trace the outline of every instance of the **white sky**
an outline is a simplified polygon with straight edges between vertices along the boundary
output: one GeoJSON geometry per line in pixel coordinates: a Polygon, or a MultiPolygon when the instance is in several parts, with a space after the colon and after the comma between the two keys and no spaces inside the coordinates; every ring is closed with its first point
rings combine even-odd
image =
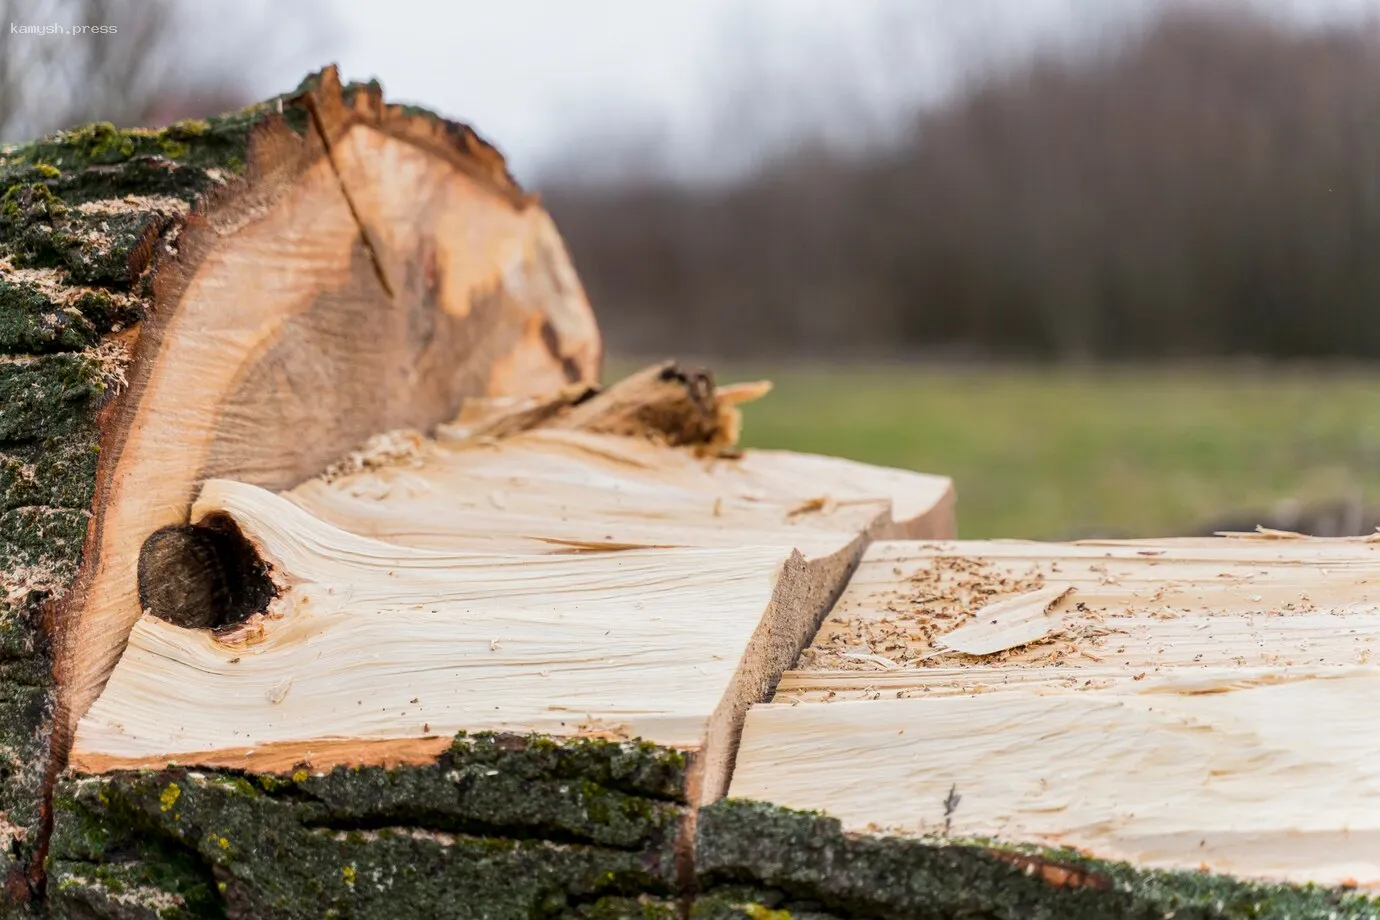
{"type": "MultiPolygon", "coordinates": [[[[347,78],[379,77],[390,100],[415,102],[470,123],[505,152],[519,177],[530,181],[534,173],[562,161],[562,152],[615,135],[632,133],[673,168],[690,173],[714,172],[706,160],[734,167],[710,141],[750,134],[770,142],[827,119],[849,131],[875,130],[907,100],[941,94],[965,67],[1102,28],[1152,8],[1157,0],[432,0],[319,0],[328,25],[292,45],[273,65],[256,70],[262,95],[280,91],[323,62],[336,61],[347,78]],[[744,86],[756,87],[753,99],[741,98],[744,86]]],[[[1256,0],[1270,11],[1307,17],[1380,13],[1380,0],[1256,0]]]]}

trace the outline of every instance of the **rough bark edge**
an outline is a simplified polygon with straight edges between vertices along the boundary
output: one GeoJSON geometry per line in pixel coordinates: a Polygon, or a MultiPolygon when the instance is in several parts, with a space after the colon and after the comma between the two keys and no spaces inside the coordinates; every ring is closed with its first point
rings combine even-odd
{"type": "Polygon", "coordinates": [[[700,810],[694,843],[696,892],[678,903],[675,852],[685,809],[686,762],[683,755],[647,744],[586,739],[562,740],[486,733],[459,737],[438,763],[424,767],[350,768],[278,775],[172,769],[64,777],[56,797],[58,820],[50,859],[52,916],[99,918],[397,916],[622,918],[688,916],[697,920],[847,920],[854,918],[1089,920],[1119,918],[1347,920],[1377,916],[1380,902],[1347,890],[1246,882],[1205,872],[1146,871],[1065,851],[1013,846],[994,841],[899,838],[845,833],[836,819],[755,802],[728,799],[700,810]]]}
{"type": "Polygon", "coordinates": [[[700,810],[695,845],[699,895],[717,905],[705,918],[737,916],[775,920],[781,915],[761,911],[797,910],[843,918],[883,918],[887,920],[947,920],[956,917],[980,917],[995,920],[1101,920],[1105,918],[1199,920],[1356,920],[1380,916],[1380,902],[1349,890],[1250,882],[1205,872],[1163,872],[1089,858],[1072,851],[1015,846],[995,841],[902,838],[845,833],[837,819],[747,800],[725,800],[700,810]]]}
{"type": "Polygon", "coordinates": [[[324,774],[304,768],[282,775],[177,768],[63,777],[55,799],[57,819],[49,861],[49,898],[53,917],[121,918],[228,917],[580,917],[592,920],[624,916],[665,917],[676,893],[675,847],[685,808],[686,759],[677,752],[643,743],[462,733],[434,765],[392,768],[337,768],[324,774]]]}
{"type": "Polygon", "coordinates": [[[53,664],[63,600],[78,572],[84,544],[91,538],[91,512],[105,425],[127,383],[126,372],[139,325],[151,312],[154,253],[171,251],[184,221],[196,203],[217,193],[243,170],[251,133],[265,106],[203,122],[183,122],[162,131],[120,131],[108,124],[90,125],[27,144],[0,148],[0,519],[0,647],[5,648],[0,744],[9,766],[0,782],[4,845],[0,852],[5,901],[22,904],[42,889],[40,861],[46,829],[46,795],[51,778],[57,721],[53,664]]]}

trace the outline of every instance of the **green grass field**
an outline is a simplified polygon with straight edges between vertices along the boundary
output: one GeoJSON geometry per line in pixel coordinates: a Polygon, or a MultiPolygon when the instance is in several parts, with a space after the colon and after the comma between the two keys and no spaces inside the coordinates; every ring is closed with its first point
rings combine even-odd
{"type": "MultiPolygon", "coordinates": [[[[765,399],[745,407],[745,445],[800,450],[949,475],[957,482],[960,535],[971,538],[1010,537],[1055,539],[1091,536],[1160,536],[1184,534],[1229,514],[1258,512],[1291,497],[1307,502],[1365,497],[1368,504],[1380,505],[1380,371],[1146,369],[1097,371],[820,366],[790,368],[739,362],[713,366],[720,383],[767,377],[777,385],[765,399]]],[[[611,362],[609,377],[633,366],[627,362],[611,362]]]]}

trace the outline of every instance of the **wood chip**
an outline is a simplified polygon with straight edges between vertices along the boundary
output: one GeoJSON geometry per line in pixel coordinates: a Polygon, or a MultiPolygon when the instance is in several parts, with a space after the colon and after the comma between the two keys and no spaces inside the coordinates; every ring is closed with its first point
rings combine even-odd
{"type": "Polygon", "coordinates": [[[1070,585],[1052,585],[987,605],[976,613],[973,621],[940,637],[936,642],[950,650],[972,655],[990,655],[1037,641],[1062,630],[1062,621],[1048,615],[1057,604],[1074,590],[1070,585]]]}

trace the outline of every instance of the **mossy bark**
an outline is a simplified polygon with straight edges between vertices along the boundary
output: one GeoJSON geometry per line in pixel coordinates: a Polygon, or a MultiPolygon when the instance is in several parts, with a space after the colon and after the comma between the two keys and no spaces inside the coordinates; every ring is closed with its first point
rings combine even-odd
{"type": "Polygon", "coordinates": [[[1056,851],[989,843],[847,834],[833,818],[731,799],[698,812],[693,842],[687,838],[686,763],[682,755],[646,744],[485,734],[460,737],[436,763],[423,766],[347,768],[282,776],[173,769],[64,778],[55,797],[56,825],[48,867],[52,917],[102,920],[194,918],[419,917],[747,920],[955,920],[1102,920],[1106,918],[1200,920],[1356,920],[1380,916],[1380,903],[1350,891],[1249,883],[1203,872],[1156,872],[1056,851]]]}
{"type": "Polygon", "coordinates": [[[57,790],[48,884],[52,916],[62,918],[398,918],[670,917],[677,885],[676,849],[685,813],[685,761],[679,754],[649,745],[588,740],[563,742],[487,734],[459,738],[436,763],[423,766],[351,768],[277,776],[173,769],[63,779],[57,790]]]}
{"type": "Polygon", "coordinates": [[[1380,916],[1380,902],[1353,892],[1313,887],[1249,883],[1205,872],[1161,872],[1087,858],[1072,851],[1013,847],[994,842],[898,838],[845,833],[835,819],[754,802],[727,800],[701,810],[696,823],[695,864],[700,895],[690,915],[698,920],[777,920],[830,917],[887,920],[952,920],[963,917],[987,920],[1259,920],[1358,920],[1380,916]]]}
{"type": "Polygon", "coordinates": [[[44,836],[46,783],[51,774],[55,699],[52,658],[55,606],[76,577],[91,516],[101,433],[100,413],[121,392],[129,332],[151,307],[150,276],[159,252],[167,250],[187,212],[242,171],[251,128],[277,110],[268,104],[205,122],[185,122],[163,131],[122,131],[101,123],[22,146],[0,147],[0,877],[5,881],[0,916],[31,899],[42,882],[36,859],[44,836]]]}

